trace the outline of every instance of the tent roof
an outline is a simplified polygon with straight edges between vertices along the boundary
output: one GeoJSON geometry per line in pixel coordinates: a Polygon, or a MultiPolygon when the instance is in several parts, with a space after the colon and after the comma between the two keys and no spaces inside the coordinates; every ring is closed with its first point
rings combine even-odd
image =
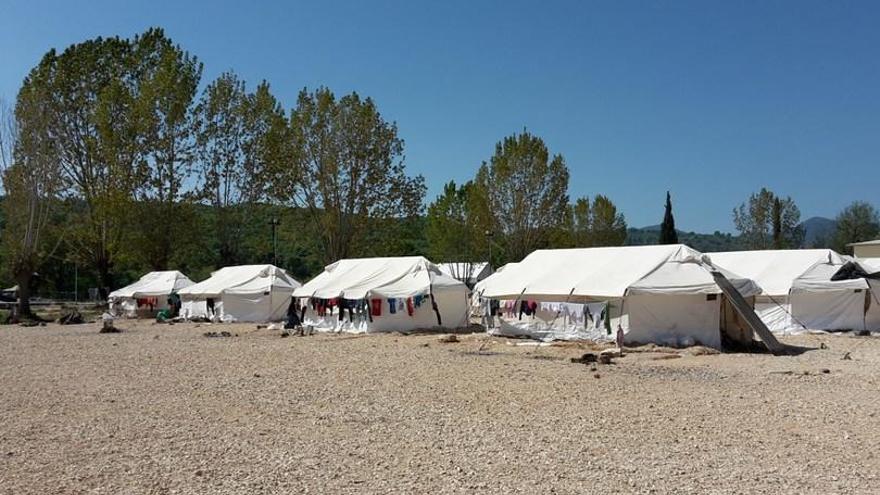
{"type": "Polygon", "coordinates": [[[861,265],[865,271],[872,274],[880,272],[880,258],[856,258],[854,261],[861,265]]]}
{"type": "Polygon", "coordinates": [[[265,265],[245,265],[225,267],[212,273],[210,278],[179,291],[183,295],[207,297],[216,297],[222,294],[245,294],[260,293],[269,290],[277,290],[291,292],[301,284],[293,278],[284,270],[273,265],[267,264],[265,265]]]}
{"type": "Polygon", "coordinates": [[[386,297],[407,297],[426,292],[431,288],[435,290],[455,289],[466,290],[466,286],[461,282],[441,272],[438,267],[423,257],[402,257],[343,259],[325,267],[325,271],[308,282],[294,292],[294,297],[303,297],[361,299],[369,296],[386,297]]]}
{"type": "Polygon", "coordinates": [[[853,246],[874,245],[880,245],[880,239],[876,240],[873,240],[860,242],[848,243],[847,246],[853,246]]]}
{"type": "Polygon", "coordinates": [[[794,288],[805,290],[831,290],[849,288],[854,282],[843,283],[831,282],[831,276],[848,260],[831,249],[804,249],[802,250],[767,250],[706,253],[713,263],[755,281],[762,289],[762,294],[772,296],[785,296],[794,288]]]}
{"type": "MultiPolygon", "coordinates": [[[[707,265],[702,262],[700,253],[684,245],[664,245],[660,246],[638,246],[545,250],[535,251],[517,264],[508,266],[502,271],[484,280],[480,287],[485,298],[515,298],[521,295],[537,299],[556,300],[569,297],[592,298],[618,298],[630,294],[647,293],[670,294],[703,294],[720,292],[707,265]]],[[[759,289],[753,282],[721,270],[744,295],[755,294],[759,289]]]]}
{"type": "Polygon", "coordinates": [[[178,271],[154,271],[143,275],[138,281],[110,293],[108,298],[125,298],[148,297],[167,295],[174,291],[178,291],[194,284],[187,276],[178,271]]]}

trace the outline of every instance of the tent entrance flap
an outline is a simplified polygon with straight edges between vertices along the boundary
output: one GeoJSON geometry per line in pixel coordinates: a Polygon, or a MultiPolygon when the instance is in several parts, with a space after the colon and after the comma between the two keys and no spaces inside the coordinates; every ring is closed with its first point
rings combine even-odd
{"type": "Polygon", "coordinates": [[[785,353],[787,349],[785,345],[780,343],[748,304],[744,297],[735,288],[727,278],[720,272],[716,270],[711,270],[711,273],[716,283],[726,296],[739,314],[751,328],[760,338],[769,351],[775,354],[785,353]]]}

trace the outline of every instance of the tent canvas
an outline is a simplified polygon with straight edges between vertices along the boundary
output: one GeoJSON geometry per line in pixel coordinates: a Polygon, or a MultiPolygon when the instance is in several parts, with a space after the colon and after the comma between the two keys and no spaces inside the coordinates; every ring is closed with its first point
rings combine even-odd
{"type": "Polygon", "coordinates": [[[182,299],[182,315],[187,318],[212,318],[207,304],[209,299],[214,301],[214,317],[225,322],[258,322],[283,320],[286,316],[293,291],[301,285],[283,269],[268,264],[264,265],[246,265],[225,267],[212,273],[210,278],[179,291],[182,299]]]}
{"type": "Polygon", "coordinates": [[[156,298],[156,304],[152,309],[159,310],[168,308],[167,297],[173,292],[177,292],[195,283],[180,271],[154,271],[146,274],[137,281],[129,285],[111,292],[108,296],[108,301],[111,313],[117,316],[136,317],[138,306],[137,299],[156,298]]]}
{"type": "Polygon", "coordinates": [[[355,318],[349,312],[349,317],[340,319],[338,314],[334,312],[322,316],[310,305],[306,311],[304,324],[322,331],[372,332],[389,331],[402,331],[431,328],[459,328],[467,325],[467,288],[465,284],[441,272],[438,267],[423,257],[414,257],[344,259],[327,266],[323,272],[296,290],[293,296],[305,300],[336,300],[380,302],[383,314],[369,318],[355,318]],[[415,308],[411,317],[405,306],[409,300],[423,300],[427,302],[415,308]],[[432,296],[437,304],[440,320],[432,307],[428,296],[432,296]],[[396,301],[394,313],[390,311],[392,301],[396,301]]]}
{"type": "Polygon", "coordinates": [[[865,315],[865,329],[875,332],[880,332],[880,258],[856,258],[854,260],[868,277],[866,280],[869,286],[868,308],[865,315]]]}
{"type": "MultiPolygon", "coordinates": [[[[606,303],[606,315],[612,329],[623,328],[626,341],[673,343],[694,340],[710,346],[720,347],[721,293],[700,253],[684,245],[666,245],[547,250],[535,251],[520,262],[484,280],[478,287],[482,299],[515,300],[555,303],[606,303]]],[[[499,330],[490,327],[489,332],[504,333],[506,324],[518,327],[521,334],[546,338],[564,338],[569,332],[556,331],[554,320],[545,325],[533,320],[525,324],[503,319],[499,330]]],[[[760,290],[752,281],[722,270],[733,285],[747,298],[760,290]]],[[[604,338],[614,338],[606,330],[604,338]]]]}
{"type": "Polygon", "coordinates": [[[829,249],[807,249],[802,250],[773,250],[708,253],[708,257],[717,265],[754,280],[763,290],[756,299],[755,310],[770,330],[779,333],[799,332],[816,329],[825,330],[841,330],[864,329],[864,308],[868,285],[864,279],[832,281],[832,277],[849,259],[829,249]]]}

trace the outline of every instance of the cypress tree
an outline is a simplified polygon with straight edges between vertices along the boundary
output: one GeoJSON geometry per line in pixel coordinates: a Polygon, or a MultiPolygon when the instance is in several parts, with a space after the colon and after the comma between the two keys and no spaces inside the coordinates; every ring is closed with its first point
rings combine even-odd
{"type": "Polygon", "coordinates": [[[661,225],[659,244],[678,244],[679,242],[672,211],[671,198],[669,191],[667,191],[665,210],[663,221],[661,225]]]}

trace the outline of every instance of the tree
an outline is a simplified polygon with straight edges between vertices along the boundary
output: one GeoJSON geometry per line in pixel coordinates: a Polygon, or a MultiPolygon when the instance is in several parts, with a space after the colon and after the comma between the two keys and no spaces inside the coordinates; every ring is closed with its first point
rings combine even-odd
{"type": "Polygon", "coordinates": [[[27,148],[40,149],[53,148],[59,168],[62,197],[82,207],[68,224],[66,238],[72,248],[74,257],[96,271],[102,289],[110,286],[113,267],[124,246],[123,239],[130,221],[133,192],[142,185],[146,170],[138,138],[140,125],[135,112],[136,95],[133,75],[130,42],[117,38],[98,38],[68,47],[60,56],[53,50],[46,54],[25,80],[21,92],[34,101],[28,105],[39,110],[20,114],[22,139],[34,143],[27,148]]]}
{"type": "Polygon", "coordinates": [[[452,262],[452,276],[466,282],[471,279],[479,261],[488,259],[490,249],[491,235],[487,235],[487,225],[479,210],[480,199],[473,182],[467,182],[459,187],[452,181],[445,185],[443,193],[428,207],[425,229],[425,233],[429,248],[428,255],[434,260],[452,262]]]}
{"type": "Polygon", "coordinates": [[[54,244],[50,241],[52,213],[60,186],[57,151],[53,143],[44,137],[48,124],[48,116],[41,107],[41,96],[32,91],[32,87],[26,84],[19,94],[14,118],[4,105],[0,105],[0,162],[6,195],[3,205],[5,223],[2,240],[7,267],[18,285],[18,315],[31,316],[30,299],[32,293],[34,272],[52,253],[54,244]]]}
{"type": "Polygon", "coordinates": [[[800,225],[800,212],[794,201],[790,197],[782,198],[763,187],[758,193],[752,194],[747,202],[734,209],[733,213],[735,226],[740,231],[743,241],[748,249],[788,249],[799,248],[803,242],[804,233],[800,225]]]}
{"type": "Polygon", "coordinates": [[[618,212],[616,206],[612,203],[610,199],[602,195],[597,195],[593,202],[591,213],[591,245],[596,247],[607,246],[622,246],[626,240],[627,228],[624,216],[618,212]]]}
{"type": "Polygon", "coordinates": [[[495,153],[488,163],[484,162],[478,171],[475,182],[485,195],[485,209],[490,217],[492,226],[504,250],[505,261],[520,260],[534,250],[546,246],[552,230],[565,223],[568,207],[568,197],[567,193],[569,174],[563,157],[557,154],[551,157],[543,139],[524,131],[519,134],[506,137],[496,145],[495,153]]]}
{"type": "Polygon", "coordinates": [[[136,122],[141,155],[148,165],[144,184],[138,191],[138,224],[140,232],[138,252],[153,270],[167,270],[175,248],[191,229],[185,219],[192,216],[188,205],[192,197],[186,191],[195,158],[194,101],[202,71],[202,64],[166,37],[163,30],[153,28],[131,40],[131,60],[135,111],[133,117],[136,122]]]}
{"type": "Polygon", "coordinates": [[[678,244],[679,242],[672,210],[671,196],[669,191],[667,191],[664,217],[661,226],[659,244],[678,244]]]}
{"type": "Polygon", "coordinates": [[[834,238],[834,248],[839,252],[852,254],[852,249],[847,244],[877,239],[880,234],[880,215],[875,207],[865,201],[855,201],[840,212],[836,218],[837,226],[834,238]]]}
{"type": "Polygon", "coordinates": [[[570,222],[570,243],[571,247],[591,247],[593,244],[593,222],[591,205],[588,197],[577,198],[575,203],[571,205],[570,222]]]}
{"type": "Polygon", "coordinates": [[[217,265],[224,266],[248,262],[250,257],[246,251],[245,235],[255,220],[255,204],[266,197],[265,179],[268,160],[272,159],[271,154],[273,135],[285,136],[287,125],[283,110],[270,91],[267,83],[261,83],[254,94],[247,93],[245,83],[232,73],[224,73],[207,87],[197,107],[199,126],[197,144],[200,160],[198,197],[213,207],[213,230],[217,245],[217,265]]]}
{"type": "Polygon", "coordinates": [[[272,162],[271,172],[275,186],[271,192],[275,198],[306,209],[312,220],[311,234],[321,238],[323,259],[327,262],[351,256],[365,246],[357,246],[368,231],[382,227],[384,221],[391,218],[410,218],[422,213],[425,188],[423,177],[407,177],[403,156],[403,142],[398,136],[396,124],[385,121],[371,98],[362,99],[356,92],[337,99],[329,89],[321,88],[313,92],[302,91],[290,119],[293,148],[293,163],[289,165],[280,157],[272,162]]]}

